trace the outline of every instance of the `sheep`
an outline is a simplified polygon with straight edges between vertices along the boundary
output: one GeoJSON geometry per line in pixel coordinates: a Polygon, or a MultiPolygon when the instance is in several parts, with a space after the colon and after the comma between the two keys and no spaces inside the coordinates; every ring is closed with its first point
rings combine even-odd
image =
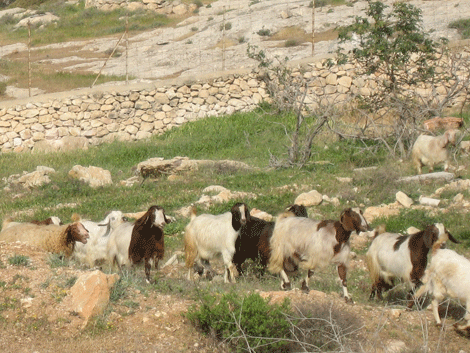
{"type": "Polygon", "coordinates": [[[444,237],[448,237],[452,242],[457,242],[453,236],[447,231],[442,223],[436,223],[427,226],[424,230],[418,232],[411,235],[403,235],[396,233],[385,232],[376,236],[373,240],[366,254],[366,259],[372,283],[372,287],[370,295],[370,301],[377,295],[378,299],[382,300],[382,290],[387,290],[392,288],[394,278],[401,279],[411,286],[411,291],[408,296],[408,302],[407,307],[409,310],[413,306],[412,293],[422,284],[421,280],[423,276],[427,263],[427,256],[434,243],[444,237]]]}
{"type": "Polygon", "coordinates": [[[453,129],[447,131],[442,135],[437,136],[423,135],[419,135],[412,148],[412,160],[418,171],[418,174],[422,174],[422,167],[425,165],[429,166],[430,173],[434,170],[434,165],[444,162],[444,167],[445,171],[448,171],[450,162],[450,154],[447,148],[449,144],[455,145],[456,141],[456,136],[459,130],[453,129]]]}
{"type": "Polygon", "coordinates": [[[465,324],[461,324],[455,323],[454,325],[457,330],[470,330],[470,260],[450,249],[433,248],[430,264],[423,278],[423,284],[415,294],[415,299],[420,298],[424,293],[428,292],[432,294],[432,301],[431,303],[433,315],[438,326],[442,325],[438,310],[439,304],[446,296],[456,298],[465,303],[466,311],[464,316],[465,324]]]}
{"type": "Polygon", "coordinates": [[[106,247],[106,259],[110,264],[112,268],[118,267],[119,271],[122,272],[122,266],[129,266],[130,262],[128,254],[129,245],[131,240],[132,231],[134,226],[134,222],[124,222],[117,227],[110,233],[108,241],[106,247]]]}
{"type": "MultiPolygon", "coordinates": [[[[63,225],[63,224],[59,217],[53,216],[50,217],[41,221],[37,220],[33,220],[26,223],[29,223],[39,225],[48,225],[52,224],[59,225],[63,225]]],[[[15,225],[23,224],[25,223],[19,222],[14,222],[11,218],[7,217],[3,222],[2,226],[2,230],[15,225]]]]}
{"type": "Polygon", "coordinates": [[[107,213],[104,219],[98,223],[87,220],[82,221],[82,223],[89,232],[90,237],[87,244],[77,243],[72,256],[81,263],[83,263],[91,267],[106,259],[106,249],[110,233],[122,223],[126,221],[127,219],[121,211],[116,210],[107,213]]]}
{"type": "Polygon", "coordinates": [[[291,258],[303,269],[307,270],[307,276],[302,282],[302,290],[309,292],[308,283],[316,268],[331,263],[337,264],[338,275],[342,283],[343,294],[346,301],[352,301],[347,289],[346,277],[350,250],[349,239],[352,232],[368,231],[369,226],[360,210],[348,208],[342,211],[339,221],[329,220],[318,221],[307,218],[297,217],[292,217],[292,213],[281,214],[276,221],[270,244],[272,250],[267,270],[274,274],[281,274],[281,289],[289,289],[291,284],[284,270],[284,263],[285,259],[291,258]]]}
{"type": "Polygon", "coordinates": [[[154,260],[154,265],[157,270],[159,261],[164,255],[164,236],[163,229],[166,224],[171,222],[166,218],[164,208],[155,205],[150,207],[144,215],[136,221],[132,230],[131,238],[128,250],[128,256],[132,264],[139,264],[144,258],[146,279],[147,283],[150,283],[150,268],[151,270],[150,260],[154,260]]]}
{"type": "MultiPolygon", "coordinates": [[[[240,234],[236,241],[235,246],[236,251],[233,257],[233,261],[239,273],[243,273],[242,264],[248,259],[255,261],[259,260],[263,273],[267,265],[271,252],[269,242],[274,228],[275,222],[271,222],[260,219],[256,217],[250,216],[245,225],[241,226],[240,234]]],[[[300,217],[308,217],[306,208],[302,205],[291,205],[285,210],[291,212],[300,217]]],[[[290,264],[286,262],[285,269],[287,268],[291,271],[296,270],[296,266],[289,266],[290,264]]]]}
{"type": "Polygon", "coordinates": [[[71,256],[77,241],[86,244],[89,237],[88,231],[79,221],[74,223],[63,225],[39,225],[28,223],[19,224],[8,227],[0,232],[0,240],[10,242],[20,241],[31,245],[45,251],[62,254],[67,257],[71,256]]]}
{"type": "Polygon", "coordinates": [[[242,203],[237,203],[231,207],[231,211],[219,215],[203,214],[196,216],[196,210],[192,207],[191,214],[191,219],[185,229],[184,239],[186,262],[186,266],[188,269],[188,279],[191,280],[193,268],[195,264],[200,268],[206,269],[209,261],[219,255],[221,255],[225,266],[224,279],[225,283],[236,282],[235,277],[239,275],[236,267],[232,262],[235,251],[235,243],[242,226],[245,225],[250,217],[246,204],[242,203]]]}

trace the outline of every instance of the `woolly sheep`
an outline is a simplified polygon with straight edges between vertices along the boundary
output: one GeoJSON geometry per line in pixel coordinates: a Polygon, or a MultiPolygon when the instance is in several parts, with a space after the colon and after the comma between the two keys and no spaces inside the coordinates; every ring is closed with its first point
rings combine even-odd
{"type": "Polygon", "coordinates": [[[437,325],[441,325],[441,321],[438,310],[439,304],[445,297],[451,297],[456,298],[465,303],[466,311],[464,316],[465,324],[460,324],[456,323],[455,326],[458,330],[470,330],[470,261],[463,256],[450,249],[442,249],[436,248],[433,252],[430,264],[423,278],[423,285],[416,293],[415,298],[419,298],[426,292],[432,293],[432,311],[437,325]]]}
{"type": "Polygon", "coordinates": [[[38,225],[48,225],[52,224],[59,225],[63,225],[59,217],[53,216],[50,217],[41,221],[37,220],[33,220],[28,222],[15,222],[10,218],[6,218],[3,222],[2,226],[2,230],[12,226],[26,223],[30,223],[38,225]]]}
{"type": "Polygon", "coordinates": [[[442,135],[437,136],[423,135],[419,135],[412,148],[412,160],[417,169],[419,174],[422,174],[422,167],[426,165],[428,166],[431,173],[435,165],[443,162],[445,171],[448,170],[450,162],[450,154],[447,148],[449,144],[455,145],[458,130],[452,129],[447,131],[442,135]]]}
{"type": "Polygon", "coordinates": [[[238,274],[235,266],[232,261],[235,250],[235,243],[241,228],[246,223],[250,216],[246,204],[242,203],[237,203],[231,207],[231,211],[219,215],[205,214],[197,216],[194,207],[191,211],[191,220],[185,229],[184,239],[186,260],[186,266],[188,269],[188,279],[192,279],[192,273],[194,265],[204,269],[204,273],[208,266],[208,262],[217,256],[221,255],[225,266],[224,279],[225,283],[236,282],[235,278],[238,274]]]}
{"type": "Polygon", "coordinates": [[[30,223],[17,224],[2,230],[0,233],[0,241],[12,242],[19,241],[32,245],[42,250],[54,253],[62,254],[67,257],[71,256],[77,241],[86,244],[89,234],[86,228],[79,221],[74,223],[63,225],[38,225],[30,223]]]}
{"type": "Polygon", "coordinates": [[[309,279],[317,268],[332,263],[336,264],[342,285],[344,298],[348,301],[352,301],[347,289],[346,277],[350,252],[349,238],[352,232],[368,231],[369,226],[360,210],[348,208],[341,213],[339,221],[329,220],[318,221],[307,218],[295,217],[290,213],[280,215],[276,222],[270,244],[272,251],[268,266],[269,272],[281,275],[281,288],[289,289],[291,284],[284,270],[284,261],[290,258],[296,261],[300,268],[307,270],[307,275],[302,284],[302,289],[307,292],[309,279]]]}
{"type": "MultiPolygon", "coordinates": [[[[411,235],[403,235],[396,233],[385,232],[376,236],[373,240],[366,254],[367,265],[369,269],[372,286],[370,297],[372,300],[376,294],[379,299],[382,299],[382,291],[387,290],[392,288],[394,284],[394,279],[400,279],[411,285],[411,291],[408,297],[411,299],[411,294],[422,284],[421,280],[427,265],[427,256],[433,245],[440,239],[449,239],[454,242],[457,242],[448,232],[442,223],[436,223],[428,226],[423,230],[411,235]]],[[[410,309],[413,305],[413,300],[409,300],[407,305],[410,309]]]]}

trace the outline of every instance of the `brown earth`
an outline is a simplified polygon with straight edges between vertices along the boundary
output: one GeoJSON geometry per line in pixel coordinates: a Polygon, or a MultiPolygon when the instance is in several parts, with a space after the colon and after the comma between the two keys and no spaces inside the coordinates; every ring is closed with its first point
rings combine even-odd
{"type": "MultiPolygon", "coordinates": [[[[88,270],[73,266],[50,268],[49,255],[24,244],[0,242],[0,352],[89,352],[228,352],[228,348],[198,332],[183,315],[194,301],[177,294],[164,294],[154,291],[145,294],[134,288],[131,305],[124,298],[109,304],[107,313],[102,320],[93,320],[83,329],[83,320],[65,307],[63,299],[68,295],[67,281],[88,270]],[[9,259],[16,255],[23,255],[29,258],[28,266],[10,264],[9,259]]],[[[398,352],[421,352],[425,344],[429,352],[469,352],[470,338],[455,331],[451,325],[463,316],[462,308],[455,307],[443,330],[434,326],[431,311],[405,311],[402,306],[385,306],[381,303],[347,305],[336,293],[327,294],[312,290],[308,295],[294,290],[287,292],[260,292],[264,296],[269,296],[276,302],[288,295],[294,307],[318,307],[352,318],[358,327],[353,335],[357,352],[386,352],[393,348],[398,352]]],[[[185,272],[182,265],[167,266],[159,275],[182,278],[185,272]]],[[[362,261],[359,256],[351,267],[361,266],[362,261]]]]}

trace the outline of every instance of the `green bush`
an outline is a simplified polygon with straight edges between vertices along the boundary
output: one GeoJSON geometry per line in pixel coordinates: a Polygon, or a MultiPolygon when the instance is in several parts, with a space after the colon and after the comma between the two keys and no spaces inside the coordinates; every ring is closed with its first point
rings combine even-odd
{"type": "Polygon", "coordinates": [[[260,30],[256,33],[260,36],[270,36],[271,34],[270,30],[268,29],[262,29],[260,30]]]}
{"type": "Polygon", "coordinates": [[[9,258],[8,259],[9,264],[17,266],[28,266],[29,264],[29,259],[27,256],[21,255],[15,255],[9,258]]]}
{"type": "Polygon", "coordinates": [[[459,33],[462,37],[462,39],[465,39],[470,38],[470,18],[468,19],[461,19],[454,21],[449,24],[449,28],[456,29],[457,29],[459,33]]]}
{"type": "Polygon", "coordinates": [[[244,298],[235,293],[227,293],[218,298],[208,294],[202,296],[200,305],[190,307],[186,315],[190,322],[206,334],[211,334],[220,340],[226,341],[235,347],[237,351],[244,351],[249,347],[250,351],[263,352],[272,352],[283,351],[287,348],[290,331],[290,324],[284,313],[289,311],[289,301],[284,301],[282,305],[270,304],[258,294],[250,294],[244,298]]]}

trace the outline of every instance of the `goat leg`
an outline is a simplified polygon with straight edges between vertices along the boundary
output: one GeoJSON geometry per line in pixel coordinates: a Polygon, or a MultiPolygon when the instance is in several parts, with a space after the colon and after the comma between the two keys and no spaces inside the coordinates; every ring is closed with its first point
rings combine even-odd
{"type": "Polygon", "coordinates": [[[284,270],[281,270],[280,274],[281,278],[281,289],[282,289],[286,290],[291,289],[291,284],[287,275],[284,270]]]}
{"type": "Polygon", "coordinates": [[[353,303],[353,301],[347,289],[347,282],[346,278],[347,272],[347,268],[345,264],[341,264],[337,266],[338,274],[342,284],[343,294],[344,297],[346,302],[349,302],[353,303]]]}
{"type": "Polygon", "coordinates": [[[145,268],[146,282],[150,284],[150,277],[151,263],[150,265],[149,259],[145,258],[145,268]]]}
{"type": "Polygon", "coordinates": [[[309,291],[309,279],[314,275],[314,271],[309,269],[307,272],[307,274],[306,278],[302,281],[302,285],[301,289],[306,293],[310,292],[309,291]]]}

